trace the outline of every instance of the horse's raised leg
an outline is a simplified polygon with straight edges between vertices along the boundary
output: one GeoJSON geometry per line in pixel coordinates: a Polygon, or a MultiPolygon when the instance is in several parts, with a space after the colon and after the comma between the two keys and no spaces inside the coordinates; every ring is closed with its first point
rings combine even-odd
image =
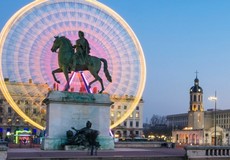
{"type": "Polygon", "coordinates": [[[91,86],[94,82],[99,81],[101,85],[101,91],[98,92],[101,93],[104,91],[104,87],[103,82],[99,75],[96,73],[92,73],[91,71],[91,73],[94,77],[95,79],[89,83],[89,87],[91,87],[91,86]]]}
{"type": "Polygon", "coordinates": [[[56,79],[55,73],[58,73],[63,72],[61,68],[59,68],[57,69],[52,71],[52,74],[55,81],[60,84],[60,81],[56,79]]]}

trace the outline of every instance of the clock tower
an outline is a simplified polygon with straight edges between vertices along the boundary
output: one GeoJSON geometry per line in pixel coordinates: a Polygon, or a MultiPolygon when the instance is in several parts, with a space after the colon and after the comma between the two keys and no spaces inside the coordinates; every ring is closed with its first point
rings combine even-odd
{"type": "Polygon", "coordinates": [[[199,79],[197,77],[197,71],[196,73],[196,77],[194,81],[194,87],[193,85],[190,89],[190,103],[188,115],[188,127],[191,127],[193,129],[203,129],[204,127],[204,116],[203,99],[203,90],[199,85],[199,79]]]}

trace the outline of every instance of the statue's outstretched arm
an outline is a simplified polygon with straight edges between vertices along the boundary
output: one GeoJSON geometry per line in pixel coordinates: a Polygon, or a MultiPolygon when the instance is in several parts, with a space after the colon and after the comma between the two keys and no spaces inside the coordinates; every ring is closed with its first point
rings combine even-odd
{"type": "Polygon", "coordinates": [[[73,127],[70,128],[74,130],[77,132],[79,131],[73,127]]]}

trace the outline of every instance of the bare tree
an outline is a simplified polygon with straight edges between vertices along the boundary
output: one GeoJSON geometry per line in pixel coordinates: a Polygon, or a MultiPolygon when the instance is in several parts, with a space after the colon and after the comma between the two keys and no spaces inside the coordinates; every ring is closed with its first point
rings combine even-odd
{"type": "Polygon", "coordinates": [[[167,123],[167,121],[166,116],[154,115],[156,114],[154,114],[151,119],[150,121],[150,125],[152,126],[161,125],[166,125],[167,123]]]}

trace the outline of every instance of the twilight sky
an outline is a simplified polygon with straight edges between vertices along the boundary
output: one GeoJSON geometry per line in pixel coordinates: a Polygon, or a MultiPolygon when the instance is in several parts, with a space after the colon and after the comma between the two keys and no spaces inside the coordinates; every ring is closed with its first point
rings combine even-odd
{"type": "MultiPolygon", "coordinates": [[[[133,30],[141,43],[145,55],[147,68],[147,78],[145,90],[143,95],[144,103],[144,122],[152,117],[153,114],[164,115],[183,113],[187,112],[189,107],[189,89],[194,83],[196,69],[198,72],[198,77],[200,81],[200,85],[203,89],[204,93],[204,106],[205,110],[214,107],[214,103],[208,100],[208,96],[213,96],[216,90],[218,99],[217,104],[217,109],[230,109],[230,9],[230,0],[186,0],[147,0],[143,1],[139,0],[126,1],[122,0],[98,0],[108,6],[118,13],[130,26],[133,30]]],[[[32,2],[32,0],[2,0],[0,3],[0,31],[7,21],[15,12],[28,3],[32,2]]]]}

